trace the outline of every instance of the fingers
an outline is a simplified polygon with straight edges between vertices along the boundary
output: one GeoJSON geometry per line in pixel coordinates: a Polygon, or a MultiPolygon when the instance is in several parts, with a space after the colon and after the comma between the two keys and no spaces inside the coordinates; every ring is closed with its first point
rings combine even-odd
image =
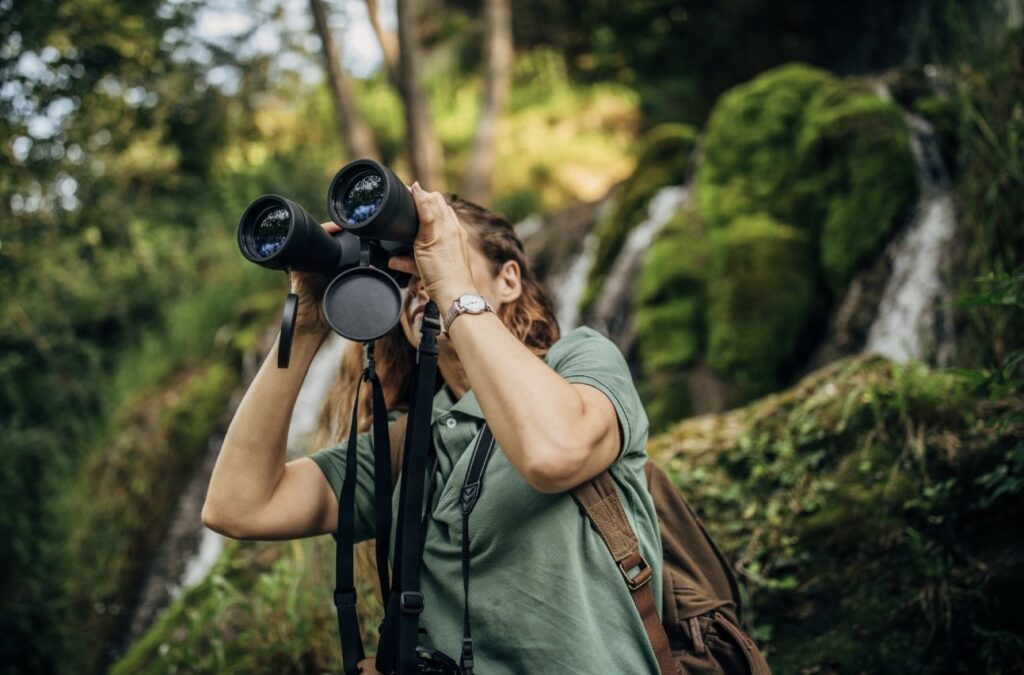
{"type": "Polygon", "coordinates": [[[413,256],[409,255],[403,256],[394,256],[388,259],[388,267],[397,271],[405,272],[411,274],[418,274],[418,269],[413,256]]]}
{"type": "Polygon", "coordinates": [[[331,234],[343,231],[341,227],[332,221],[321,223],[321,227],[327,232],[331,234]]]}

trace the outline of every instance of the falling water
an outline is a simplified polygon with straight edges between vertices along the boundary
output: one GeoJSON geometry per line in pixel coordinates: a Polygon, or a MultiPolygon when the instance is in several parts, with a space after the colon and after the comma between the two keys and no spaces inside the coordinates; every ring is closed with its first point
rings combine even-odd
{"type": "Polygon", "coordinates": [[[557,290],[554,295],[554,301],[556,308],[556,317],[562,333],[566,333],[576,327],[579,321],[580,305],[586,285],[586,281],[597,249],[597,236],[591,232],[585,237],[582,248],[563,274],[558,277],[554,286],[557,290]]]}
{"type": "Polygon", "coordinates": [[[645,253],[657,235],[690,197],[690,189],[685,186],[671,186],[660,189],[649,202],[647,217],[630,232],[606,279],[596,303],[593,314],[594,323],[610,334],[620,332],[631,297],[632,282],[645,253]]]}
{"type": "MultiPolygon", "coordinates": [[[[940,302],[947,291],[940,276],[941,264],[954,235],[955,217],[948,176],[939,152],[934,131],[926,121],[916,115],[906,114],[912,149],[918,170],[920,195],[915,216],[905,229],[886,249],[886,255],[892,262],[892,271],[882,295],[877,315],[868,333],[865,351],[882,355],[899,362],[922,359],[934,336],[950,334],[948,313],[941,317],[940,302]]],[[[938,360],[944,360],[950,347],[938,340],[938,360]]]]}

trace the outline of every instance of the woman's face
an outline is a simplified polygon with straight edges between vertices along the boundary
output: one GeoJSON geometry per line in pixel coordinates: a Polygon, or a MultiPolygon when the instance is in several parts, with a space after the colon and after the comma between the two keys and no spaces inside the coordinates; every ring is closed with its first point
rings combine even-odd
{"type": "MultiPolygon", "coordinates": [[[[496,312],[500,310],[502,298],[507,298],[507,280],[503,279],[501,274],[497,275],[492,274],[493,263],[471,243],[469,247],[470,268],[477,291],[486,299],[496,312]]],[[[418,347],[423,313],[429,299],[420,278],[414,275],[410,281],[407,289],[403,290],[403,306],[400,321],[407,340],[414,347],[418,347]]],[[[442,317],[449,309],[438,307],[442,317]]],[[[447,341],[441,338],[442,348],[447,341]]]]}

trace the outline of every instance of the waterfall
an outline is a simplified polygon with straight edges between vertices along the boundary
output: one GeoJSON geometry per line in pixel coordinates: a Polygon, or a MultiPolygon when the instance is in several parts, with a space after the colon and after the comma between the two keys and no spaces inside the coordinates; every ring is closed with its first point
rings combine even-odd
{"type": "MultiPolygon", "coordinates": [[[[955,215],[949,179],[938,148],[934,130],[923,118],[907,113],[907,119],[913,155],[918,169],[920,196],[914,218],[886,249],[885,254],[892,263],[892,271],[884,289],[876,317],[869,330],[864,351],[879,354],[899,362],[922,359],[934,336],[949,336],[951,332],[949,312],[941,312],[940,304],[947,292],[941,276],[943,258],[951,243],[955,229],[955,215]]],[[[948,357],[952,346],[939,338],[936,342],[938,360],[943,363],[948,357]]]]}
{"type": "Polygon", "coordinates": [[[563,334],[567,333],[577,326],[579,321],[580,305],[586,286],[587,278],[595,256],[598,242],[597,236],[591,232],[586,235],[580,252],[572,261],[565,272],[557,278],[553,285],[556,290],[553,298],[556,310],[556,316],[560,329],[563,334]]]}
{"type": "Polygon", "coordinates": [[[625,345],[622,333],[628,333],[627,327],[633,282],[636,273],[648,248],[663,228],[689,198],[691,193],[688,186],[671,186],[660,189],[650,200],[646,218],[631,230],[603,285],[593,311],[593,323],[614,338],[622,349],[625,345]]]}

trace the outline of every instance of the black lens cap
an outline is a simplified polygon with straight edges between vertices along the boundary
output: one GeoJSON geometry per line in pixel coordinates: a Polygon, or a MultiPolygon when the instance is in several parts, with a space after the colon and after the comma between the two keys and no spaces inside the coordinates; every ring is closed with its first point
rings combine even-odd
{"type": "Polygon", "coordinates": [[[324,294],[323,303],[324,312],[329,325],[341,336],[354,341],[366,341],[378,339],[390,332],[399,321],[402,306],[401,291],[389,274],[373,267],[358,267],[350,269],[339,275],[329,284],[324,294]]]}

